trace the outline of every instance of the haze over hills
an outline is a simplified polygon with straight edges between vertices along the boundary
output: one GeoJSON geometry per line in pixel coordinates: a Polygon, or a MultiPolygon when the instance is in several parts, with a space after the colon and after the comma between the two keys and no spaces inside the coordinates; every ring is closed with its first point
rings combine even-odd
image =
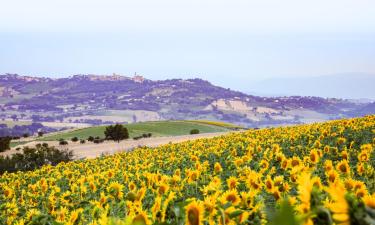
{"type": "Polygon", "coordinates": [[[201,79],[176,79],[153,81],[140,76],[128,77],[115,74],[110,76],[100,75],[76,75],[66,78],[55,79],[38,77],[22,76],[15,74],[0,75],[0,107],[2,111],[0,118],[4,120],[31,120],[35,122],[50,122],[83,123],[98,124],[120,122],[134,122],[156,120],[186,120],[193,119],[226,121],[250,127],[305,123],[358,115],[375,113],[374,108],[371,104],[331,98],[290,96],[291,97],[263,97],[255,96],[213,85],[209,82],[201,79]]]}
{"type": "Polygon", "coordinates": [[[249,88],[249,92],[270,95],[283,95],[288,96],[293,95],[326,97],[352,99],[368,99],[375,100],[375,90],[374,86],[375,82],[375,74],[359,73],[344,73],[342,74],[338,74],[321,76],[307,77],[306,76],[285,78],[273,78],[250,84],[249,88]]]}

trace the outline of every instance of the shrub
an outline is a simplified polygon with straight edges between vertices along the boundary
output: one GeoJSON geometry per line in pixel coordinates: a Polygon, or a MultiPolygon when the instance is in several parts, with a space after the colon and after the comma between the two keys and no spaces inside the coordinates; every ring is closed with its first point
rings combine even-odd
{"type": "Polygon", "coordinates": [[[80,142],[82,144],[84,144],[86,141],[83,139],[81,139],[80,142]]]}
{"type": "Polygon", "coordinates": [[[59,145],[68,145],[68,142],[66,140],[62,139],[59,140],[59,145]]]}
{"type": "Polygon", "coordinates": [[[103,143],[104,141],[104,139],[94,139],[93,143],[94,142],[96,144],[103,143]]]}
{"type": "Polygon", "coordinates": [[[28,133],[24,133],[22,136],[25,138],[29,137],[29,134],[28,133]]]}
{"type": "Polygon", "coordinates": [[[60,150],[54,147],[45,147],[41,145],[34,148],[24,147],[22,153],[17,153],[11,156],[4,157],[0,155],[0,174],[6,172],[24,171],[33,170],[47,164],[52,165],[56,165],[61,162],[67,162],[73,160],[73,152],[66,150],[60,150]]]}
{"type": "Polygon", "coordinates": [[[94,137],[93,136],[89,136],[87,140],[90,142],[94,141],[94,137]]]}
{"type": "Polygon", "coordinates": [[[190,134],[198,134],[201,132],[197,129],[192,129],[190,132],[190,134]]]}
{"type": "Polygon", "coordinates": [[[38,133],[39,138],[40,136],[41,138],[44,134],[44,132],[40,131],[38,133]]]}
{"type": "Polygon", "coordinates": [[[72,142],[77,142],[79,140],[78,137],[74,137],[72,138],[71,139],[72,142]]]}
{"type": "Polygon", "coordinates": [[[0,152],[3,152],[10,149],[10,145],[11,137],[0,137],[0,152]]]}

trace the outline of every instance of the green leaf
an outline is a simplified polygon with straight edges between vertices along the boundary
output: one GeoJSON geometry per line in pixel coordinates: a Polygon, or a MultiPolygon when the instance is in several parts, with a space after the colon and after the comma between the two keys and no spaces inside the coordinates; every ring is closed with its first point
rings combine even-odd
{"type": "Polygon", "coordinates": [[[289,202],[285,200],[280,204],[280,208],[271,216],[271,220],[269,224],[270,225],[298,225],[297,219],[296,219],[293,211],[293,207],[288,203],[289,202]]]}

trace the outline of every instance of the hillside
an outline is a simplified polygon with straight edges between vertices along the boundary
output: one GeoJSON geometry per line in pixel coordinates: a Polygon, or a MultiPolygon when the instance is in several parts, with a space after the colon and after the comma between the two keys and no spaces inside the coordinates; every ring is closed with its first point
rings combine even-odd
{"type": "Polygon", "coordinates": [[[80,160],[68,163],[62,163],[54,167],[49,165],[31,172],[6,173],[0,176],[0,208],[4,209],[0,215],[0,224],[10,224],[21,221],[26,224],[31,221],[35,224],[111,224],[115,225],[182,224],[219,224],[223,221],[227,224],[282,224],[313,224],[318,220],[320,224],[354,224],[369,225],[374,224],[375,197],[374,166],[375,116],[369,116],[362,118],[342,120],[299,126],[254,130],[217,137],[161,146],[157,148],[138,148],[133,151],[87,160],[80,160]]]}
{"type": "Polygon", "coordinates": [[[144,121],[167,120],[205,120],[224,121],[251,127],[282,125],[321,121],[343,117],[360,115],[360,109],[366,107],[367,103],[329,98],[292,96],[288,97],[262,97],[250,95],[213,85],[207,81],[199,79],[190,79],[186,80],[178,79],[155,81],[146,79],[140,76],[130,77],[115,75],[110,76],[90,75],[77,75],[66,78],[53,79],[6,74],[0,76],[0,107],[2,111],[0,119],[27,120],[38,122],[88,123],[97,125],[105,123],[131,123],[144,121]]]}
{"type": "MultiPolygon", "coordinates": [[[[156,121],[152,122],[144,122],[124,125],[128,129],[130,138],[136,137],[146,133],[151,133],[153,137],[174,136],[184,135],[188,135],[192,129],[198,129],[202,133],[208,133],[223,132],[232,130],[223,126],[207,124],[199,122],[191,121],[156,121]]],[[[76,130],[69,132],[63,132],[59,134],[53,135],[49,135],[45,137],[36,139],[42,141],[51,141],[55,140],[64,139],[69,140],[74,137],[78,137],[80,139],[86,139],[90,136],[104,138],[105,126],[98,126],[94,127],[86,128],[76,130]]]]}

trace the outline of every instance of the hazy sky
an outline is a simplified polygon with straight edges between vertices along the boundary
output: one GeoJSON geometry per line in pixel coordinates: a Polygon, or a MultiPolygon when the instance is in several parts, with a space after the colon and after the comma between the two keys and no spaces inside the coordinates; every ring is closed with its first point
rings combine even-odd
{"type": "Polygon", "coordinates": [[[0,0],[0,73],[14,73],[58,77],[76,74],[110,74],[114,72],[131,76],[135,71],[152,79],[200,77],[226,87],[242,90],[251,82],[272,77],[295,76],[310,76],[350,72],[360,72],[375,73],[375,0],[347,0],[224,0],[136,0],[132,1],[118,0],[0,0]]]}

